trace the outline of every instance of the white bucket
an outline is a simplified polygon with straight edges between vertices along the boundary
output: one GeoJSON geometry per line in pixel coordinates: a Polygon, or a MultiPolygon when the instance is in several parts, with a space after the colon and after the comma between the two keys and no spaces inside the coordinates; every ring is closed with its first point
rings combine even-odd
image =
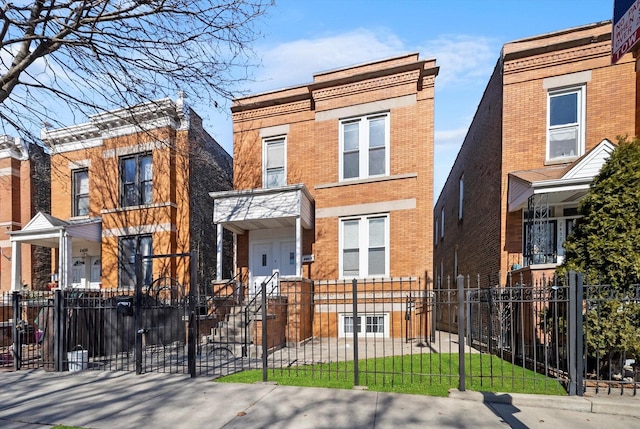
{"type": "Polygon", "coordinates": [[[68,363],[68,369],[70,372],[74,372],[88,369],[88,350],[74,350],[67,353],[68,363]]]}

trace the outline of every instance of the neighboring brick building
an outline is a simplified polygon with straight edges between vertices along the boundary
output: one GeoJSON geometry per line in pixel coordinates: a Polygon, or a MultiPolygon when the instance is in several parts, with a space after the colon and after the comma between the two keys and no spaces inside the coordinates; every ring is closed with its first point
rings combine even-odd
{"type": "MultiPolygon", "coordinates": [[[[207,284],[216,277],[215,233],[210,226],[211,213],[207,192],[231,188],[232,158],[203,130],[200,117],[179,98],[176,102],[165,99],[92,116],[89,123],[53,130],[43,130],[42,139],[52,149],[51,162],[52,201],[50,214],[38,213],[22,231],[11,233],[11,239],[17,250],[21,243],[39,244],[57,249],[51,265],[60,287],[79,287],[96,288],[133,287],[135,283],[134,254],[139,250],[143,255],[176,254],[197,250],[201,253],[198,263],[198,279],[200,284],[207,284]]],[[[155,259],[143,264],[142,272],[145,284],[158,277],[172,277],[187,288],[189,284],[189,257],[155,259]]]]}
{"type": "MultiPolygon", "coordinates": [[[[214,220],[221,235],[223,228],[236,233],[236,270],[249,285],[249,295],[276,270],[282,278],[310,279],[316,282],[315,294],[323,293],[322,281],[412,278],[422,280],[423,289],[431,276],[432,250],[430,239],[432,229],[434,84],[438,69],[434,59],[420,60],[416,53],[316,74],[312,83],[237,99],[232,107],[234,126],[234,192],[214,193],[214,220]]],[[[399,328],[384,326],[388,335],[398,335],[399,328]]],[[[333,333],[339,329],[334,317],[333,322],[333,333]]]]}
{"type": "Polygon", "coordinates": [[[633,59],[629,54],[613,67],[610,62],[611,42],[611,22],[602,22],[519,40],[505,44],[459,153],[434,209],[434,266],[438,286],[447,287],[447,281],[459,274],[470,275],[474,285],[478,278],[482,287],[506,282],[507,272],[523,273],[528,280],[532,274],[551,273],[562,261],[564,250],[562,245],[576,218],[578,204],[612,148],[617,136],[634,135],[636,84],[633,59]]]}
{"type": "MultiPolygon", "coordinates": [[[[48,211],[50,206],[50,190],[49,157],[41,147],[33,144],[28,144],[20,139],[7,136],[0,136],[0,291],[8,291],[11,287],[11,268],[12,252],[8,233],[22,229],[38,211],[48,211]]],[[[50,277],[51,272],[48,262],[50,249],[27,245],[22,251],[21,284],[38,289],[44,288],[50,277]]]]}

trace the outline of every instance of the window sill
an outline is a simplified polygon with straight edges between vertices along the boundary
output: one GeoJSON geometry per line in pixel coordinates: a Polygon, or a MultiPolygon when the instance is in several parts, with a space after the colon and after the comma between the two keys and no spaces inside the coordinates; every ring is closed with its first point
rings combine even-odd
{"type": "Polygon", "coordinates": [[[389,176],[378,176],[369,178],[361,179],[351,179],[339,182],[334,183],[322,184],[314,186],[314,189],[318,190],[321,189],[325,189],[337,187],[354,185],[372,183],[413,178],[417,178],[418,174],[416,173],[407,173],[409,174],[404,174],[389,176]]]}
{"type": "Polygon", "coordinates": [[[75,216],[72,216],[68,219],[71,221],[87,220],[91,218],[90,217],[89,215],[79,215],[75,216]]]}
{"type": "Polygon", "coordinates": [[[177,204],[170,202],[166,202],[162,203],[158,203],[142,205],[135,206],[119,207],[111,209],[105,209],[101,210],[100,214],[105,214],[123,212],[135,210],[149,209],[156,208],[170,207],[177,208],[177,204]]]}
{"type": "Polygon", "coordinates": [[[579,158],[579,156],[572,156],[570,157],[566,157],[551,159],[547,159],[544,164],[545,166],[550,165],[568,164],[573,162],[579,158]]]}

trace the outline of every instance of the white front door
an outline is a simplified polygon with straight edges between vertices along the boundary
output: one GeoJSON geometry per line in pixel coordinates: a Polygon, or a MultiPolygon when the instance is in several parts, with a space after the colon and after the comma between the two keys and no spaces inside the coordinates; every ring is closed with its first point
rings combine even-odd
{"type": "MultiPolygon", "coordinates": [[[[276,263],[273,257],[273,243],[256,243],[252,245],[251,272],[251,277],[249,291],[250,297],[253,297],[260,290],[262,282],[266,281],[272,276],[274,269],[276,269],[276,263]]],[[[271,288],[267,284],[268,292],[271,288]]]]}
{"type": "Polygon", "coordinates": [[[284,276],[292,276],[296,275],[296,250],[295,241],[288,241],[279,243],[280,251],[280,255],[278,263],[279,267],[280,274],[284,276]]]}
{"type": "Polygon", "coordinates": [[[78,288],[79,287],[86,287],[86,283],[87,277],[86,273],[85,258],[83,257],[73,257],[72,260],[72,274],[71,279],[72,287],[78,288]]]}

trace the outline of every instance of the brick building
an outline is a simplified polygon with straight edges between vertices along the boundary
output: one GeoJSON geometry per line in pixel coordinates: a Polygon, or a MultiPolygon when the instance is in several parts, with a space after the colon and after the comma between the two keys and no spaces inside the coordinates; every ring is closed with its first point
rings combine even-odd
{"type": "MultiPolygon", "coordinates": [[[[50,206],[49,195],[50,182],[49,169],[49,158],[42,147],[24,142],[20,139],[7,136],[0,136],[0,291],[11,290],[11,266],[12,254],[9,233],[22,229],[38,211],[48,211],[50,206]]],[[[23,249],[20,285],[27,285],[36,288],[43,288],[49,280],[50,268],[48,264],[50,249],[28,245],[23,249]]]]}
{"type": "MultiPolygon", "coordinates": [[[[211,231],[208,192],[231,188],[232,159],[202,127],[201,118],[180,98],[176,101],[164,99],[92,116],[88,123],[42,132],[42,140],[51,148],[51,191],[52,200],[50,213],[37,213],[21,231],[12,232],[11,239],[15,254],[31,243],[55,249],[50,268],[54,285],[62,287],[98,288],[133,287],[136,281],[134,254],[139,251],[143,255],[178,254],[197,249],[201,255],[197,264],[199,281],[205,283],[216,277],[215,233],[211,231]]],[[[173,278],[186,287],[189,283],[189,257],[149,259],[141,265],[145,284],[158,277],[173,278]]],[[[13,288],[20,283],[20,278],[13,278],[13,288]]],[[[14,263],[19,265],[19,258],[14,258],[14,263]]]]}
{"type": "Polygon", "coordinates": [[[474,285],[478,277],[481,286],[506,282],[507,272],[523,273],[526,278],[552,273],[565,254],[562,245],[576,218],[578,205],[617,140],[617,136],[634,135],[636,84],[633,59],[628,55],[615,65],[610,64],[611,40],[611,22],[601,22],[510,42],[505,44],[448,178],[434,208],[434,267],[438,286],[447,287],[447,279],[462,274],[472,276],[474,285]]]}
{"type": "MultiPolygon", "coordinates": [[[[236,246],[235,271],[248,285],[248,295],[253,296],[261,283],[277,272],[280,279],[303,279],[315,282],[314,294],[330,293],[331,282],[378,279],[389,281],[400,278],[425,279],[431,276],[432,247],[429,239],[432,227],[434,85],[438,69],[434,59],[420,60],[416,53],[315,74],[312,83],[236,99],[232,108],[234,128],[234,192],[212,193],[214,201],[214,221],[221,236],[223,229],[234,231],[236,246]]],[[[398,335],[401,326],[389,328],[386,313],[378,316],[382,326],[375,327],[388,335],[398,335]]],[[[340,335],[344,316],[334,314],[327,319],[333,333],[340,335]]]]}

